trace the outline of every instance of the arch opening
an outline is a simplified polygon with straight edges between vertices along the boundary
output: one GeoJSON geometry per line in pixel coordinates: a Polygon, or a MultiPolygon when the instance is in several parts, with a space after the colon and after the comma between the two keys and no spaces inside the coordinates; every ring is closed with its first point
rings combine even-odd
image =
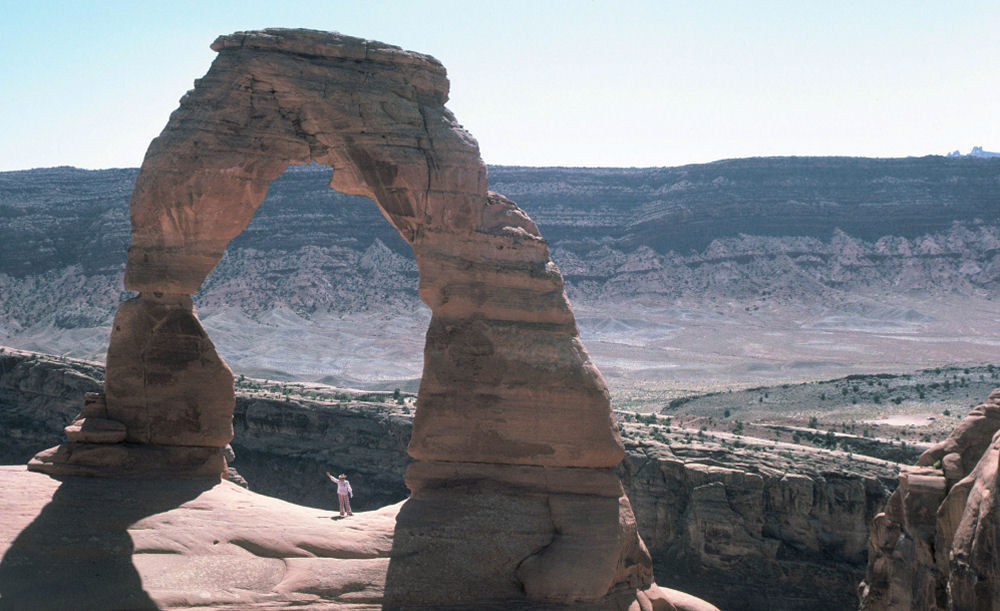
{"type": "Polygon", "coordinates": [[[317,383],[363,389],[416,392],[422,365],[422,344],[431,312],[419,301],[417,268],[410,245],[387,223],[370,198],[343,194],[330,187],[332,169],[321,164],[291,165],[272,184],[246,229],[229,243],[222,258],[193,297],[200,319],[226,362],[239,374],[266,379],[317,383]]]}

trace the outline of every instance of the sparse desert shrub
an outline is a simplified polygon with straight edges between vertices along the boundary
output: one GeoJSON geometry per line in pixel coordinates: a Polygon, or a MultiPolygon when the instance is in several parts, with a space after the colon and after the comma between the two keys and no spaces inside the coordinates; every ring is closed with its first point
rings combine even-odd
{"type": "Polygon", "coordinates": [[[827,432],[824,438],[824,446],[830,449],[834,449],[837,445],[836,437],[835,432],[831,430],[827,432]]]}

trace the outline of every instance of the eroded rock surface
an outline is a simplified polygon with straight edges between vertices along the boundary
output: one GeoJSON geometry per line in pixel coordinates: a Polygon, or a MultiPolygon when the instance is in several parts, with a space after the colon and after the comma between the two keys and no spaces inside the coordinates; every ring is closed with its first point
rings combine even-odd
{"type": "Polygon", "coordinates": [[[684,442],[679,434],[669,445],[648,441],[628,441],[626,458],[619,468],[641,532],[656,566],[658,582],[700,596],[727,610],[772,610],[820,609],[833,611],[855,607],[857,582],[864,574],[869,522],[887,501],[897,465],[874,459],[850,458],[844,453],[750,441],[741,448],[724,447],[712,437],[684,442]]]}
{"type": "Polygon", "coordinates": [[[1000,608],[1000,509],[997,498],[1000,486],[1000,393],[999,389],[992,392],[985,403],[976,407],[962,420],[949,437],[923,454],[915,466],[900,473],[900,486],[872,524],[867,575],[860,588],[862,610],[890,610],[919,609],[956,611],[970,609],[995,611],[1000,608]]]}
{"type": "Polygon", "coordinates": [[[124,285],[140,295],[120,305],[108,353],[106,413],[125,427],[125,441],[105,444],[70,442],[37,455],[29,467],[56,474],[131,475],[175,469],[177,475],[198,476],[226,470],[221,450],[232,438],[232,376],[200,325],[189,299],[220,259],[228,243],[246,227],[270,184],[289,164],[320,163],[333,167],[331,186],[344,193],[369,196],[412,249],[420,275],[420,298],[433,311],[424,354],[424,371],[408,453],[415,459],[406,479],[413,496],[399,513],[386,585],[384,607],[506,604],[584,604],[617,609],[641,605],[638,592],[653,587],[651,563],[614,467],[624,454],[604,381],[583,346],[559,273],[536,226],[513,202],[486,189],[486,172],[475,141],[444,107],[449,87],[443,67],[435,59],[385,44],[317,31],[277,29],[220,36],[211,47],[219,53],[208,73],[196,83],[147,152],[130,203],[132,233],[124,285]],[[514,524],[514,516],[535,516],[514,524]]]}

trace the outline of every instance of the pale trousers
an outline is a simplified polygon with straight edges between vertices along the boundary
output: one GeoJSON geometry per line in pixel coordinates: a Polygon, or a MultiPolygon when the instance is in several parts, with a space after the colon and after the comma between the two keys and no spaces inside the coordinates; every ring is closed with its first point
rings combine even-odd
{"type": "Polygon", "coordinates": [[[353,515],[350,505],[349,500],[349,494],[338,494],[340,514],[341,516],[345,515],[345,510],[347,515],[353,515]]]}

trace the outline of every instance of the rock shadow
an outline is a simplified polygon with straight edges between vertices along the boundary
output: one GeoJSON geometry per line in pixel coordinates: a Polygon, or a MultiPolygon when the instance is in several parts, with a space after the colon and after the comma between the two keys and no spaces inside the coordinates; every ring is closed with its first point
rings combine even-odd
{"type": "Polygon", "coordinates": [[[70,477],[64,477],[51,500],[33,521],[17,536],[0,562],[0,610],[61,608],[89,610],[158,608],[143,587],[141,578],[132,561],[134,546],[128,531],[129,527],[146,517],[167,511],[195,498],[218,483],[218,480],[163,480],[155,481],[70,477]]]}

